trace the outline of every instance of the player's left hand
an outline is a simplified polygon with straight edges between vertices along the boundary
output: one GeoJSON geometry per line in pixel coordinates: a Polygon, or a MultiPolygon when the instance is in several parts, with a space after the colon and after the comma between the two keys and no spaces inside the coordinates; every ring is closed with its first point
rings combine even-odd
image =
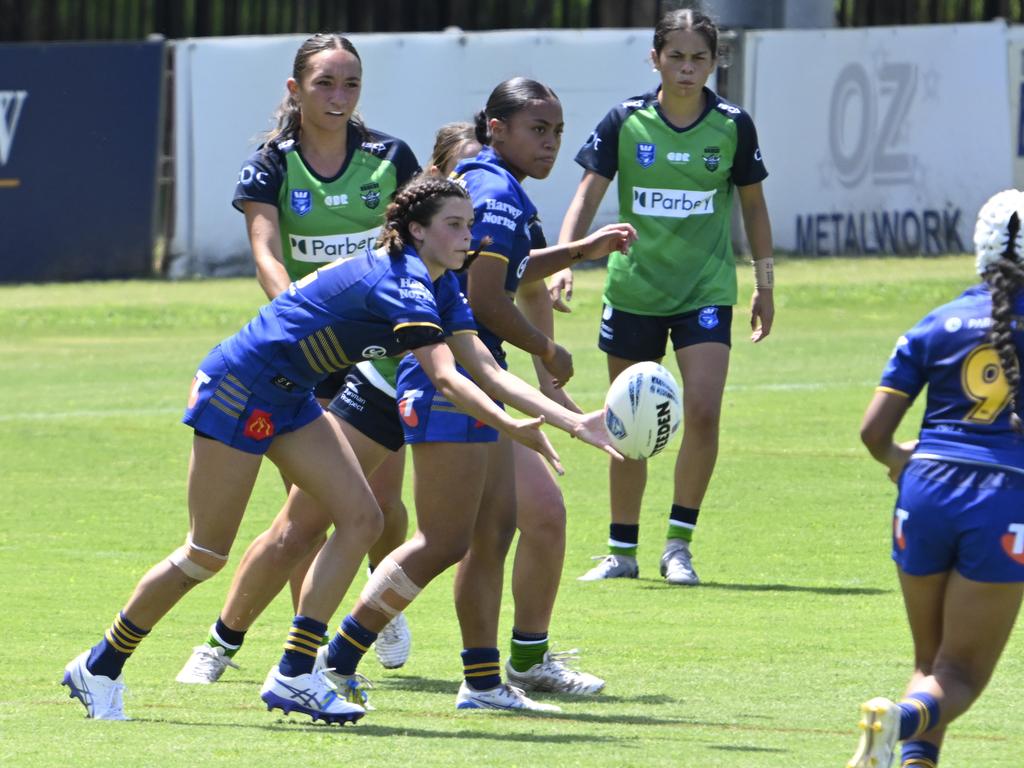
{"type": "Polygon", "coordinates": [[[626,253],[630,247],[637,239],[637,233],[633,226],[627,223],[617,223],[604,226],[579,241],[579,258],[587,261],[604,257],[615,251],[626,253]]]}
{"type": "Polygon", "coordinates": [[[919,441],[918,439],[911,440],[899,443],[894,443],[890,449],[886,464],[888,468],[888,476],[893,483],[898,483],[899,477],[914,451],[915,451],[919,441]]]}
{"type": "Polygon", "coordinates": [[[755,343],[762,341],[770,334],[774,318],[773,289],[755,289],[752,295],[750,315],[751,341],[755,343]]]}
{"type": "Polygon", "coordinates": [[[548,462],[558,475],[564,475],[564,470],[558,454],[540,427],[545,421],[544,416],[534,418],[516,419],[511,427],[506,428],[506,433],[512,439],[541,454],[548,462]]]}
{"type": "Polygon", "coordinates": [[[624,461],[623,457],[612,445],[604,423],[604,409],[580,415],[580,419],[572,432],[572,436],[604,451],[617,461],[624,461]]]}

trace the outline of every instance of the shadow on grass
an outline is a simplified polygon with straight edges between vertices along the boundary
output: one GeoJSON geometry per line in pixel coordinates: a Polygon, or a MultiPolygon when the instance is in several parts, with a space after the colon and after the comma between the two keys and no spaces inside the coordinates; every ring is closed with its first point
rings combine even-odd
{"type": "MultiPolygon", "coordinates": [[[[567,704],[606,705],[627,703],[652,705],[677,704],[679,699],[664,695],[615,696],[604,693],[592,696],[580,696],[576,695],[543,693],[536,697],[541,700],[567,704]]],[[[460,681],[433,679],[410,675],[393,675],[373,682],[376,690],[401,690],[420,693],[435,693],[456,695],[460,681]]],[[[536,694],[530,693],[531,698],[536,694]]]]}
{"type": "Polygon", "coordinates": [[[772,748],[742,745],[711,745],[709,748],[722,751],[748,752],[761,753],[784,753],[790,751],[779,748],[772,748]]]}
{"type": "MultiPolygon", "coordinates": [[[[288,720],[280,718],[263,725],[242,723],[212,722],[191,722],[162,718],[133,718],[131,722],[152,725],[184,726],[192,728],[246,730],[261,732],[297,732],[320,733],[335,731],[341,737],[347,735],[355,737],[373,738],[402,736],[410,738],[486,740],[516,743],[551,743],[562,744],[599,742],[614,744],[624,741],[622,737],[589,734],[549,733],[495,733],[478,730],[434,730],[402,726],[386,726],[361,723],[349,727],[288,720]]],[[[489,712],[484,717],[511,717],[517,719],[550,719],[559,717],[550,713],[531,713],[521,712],[511,713],[489,712]]]]}
{"type": "MultiPolygon", "coordinates": [[[[895,590],[890,589],[847,587],[820,587],[784,584],[774,583],[754,584],[729,583],[725,582],[701,581],[700,589],[717,589],[735,591],[762,592],[790,592],[845,596],[878,595],[890,593],[895,590]]],[[[684,590],[688,588],[668,584],[660,580],[644,579],[640,585],[642,589],[665,589],[684,590]]]]}

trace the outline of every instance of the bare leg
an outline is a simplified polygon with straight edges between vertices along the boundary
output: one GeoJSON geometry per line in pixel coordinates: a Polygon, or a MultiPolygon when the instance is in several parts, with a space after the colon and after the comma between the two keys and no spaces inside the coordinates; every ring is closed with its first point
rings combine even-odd
{"type": "MultiPolygon", "coordinates": [[[[243,452],[210,439],[195,437],[190,460],[188,497],[191,539],[197,546],[226,557],[234,540],[257,476],[261,461],[261,456],[243,452]]],[[[166,560],[162,560],[146,573],[136,587],[123,612],[135,626],[149,630],[191,589],[199,583],[166,560]]],[[[224,560],[190,547],[188,558],[210,571],[218,571],[226,564],[224,560]]]]}
{"type": "MultiPolygon", "coordinates": [[[[639,524],[641,505],[647,478],[647,465],[645,460],[626,459],[622,461],[609,460],[609,479],[611,518],[611,523],[634,525],[639,524]]],[[[613,380],[624,370],[637,362],[607,355],[609,381],[613,380]]]]}
{"type": "Polygon", "coordinates": [[[484,490],[469,550],[460,563],[455,581],[455,602],[465,648],[497,647],[497,637],[505,559],[515,531],[516,500],[514,474],[514,457],[511,440],[503,435],[498,441],[487,445],[488,460],[484,490]]]}
{"type": "Polygon", "coordinates": [[[729,360],[729,347],[720,343],[703,343],[681,348],[675,352],[683,383],[683,437],[675,466],[674,503],[695,509],[700,507],[710,481],[717,458],[721,407],[729,360]]]}
{"type": "Polygon", "coordinates": [[[540,455],[516,443],[513,448],[515,456],[516,523],[520,533],[516,548],[512,579],[512,590],[515,604],[514,625],[520,632],[543,633],[548,631],[561,577],[565,548],[566,519],[564,502],[559,488],[540,455]]]}
{"type": "Polygon", "coordinates": [[[379,536],[382,526],[381,514],[360,468],[357,457],[345,436],[338,420],[324,416],[295,432],[277,437],[267,455],[304,491],[327,511],[336,529],[320,551],[304,582],[299,608],[300,614],[324,623],[329,622],[367,551],[379,536]]]}
{"type": "MultiPolygon", "coordinates": [[[[398,564],[413,583],[422,588],[443,571],[463,558],[469,546],[483,492],[487,455],[485,447],[478,444],[452,443],[420,443],[412,446],[415,471],[414,491],[416,502],[418,528],[413,537],[391,553],[390,557],[398,564]]],[[[364,627],[377,633],[390,621],[388,616],[371,607],[360,596],[352,611],[353,617],[364,627]]],[[[404,610],[409,602],[390,592],[383,597],[396,610],[404,610]]]]}
{"type": "Polygon", "coordinates": [[[396,451],[388,454],[382,463],[368,477],[371,489],[381,509],[384,519],[384,529],[380,537],[370,550],[369,557],[371,564],[378,564],[393,550],[405,542],[408,534],[408,512],[402,498],[405,464],[405,446],[396,451]]]}
{"type": "MultiPolygon", "coordinates": [[[[292,489],[286,502],[268,530],[258,536],[249,546],[237,570],[221,614],[222,621],[233,629],[245,632],[281,590],[290,576],[305,559],[312,563],[332,522],[329,513],[308,494],[296,487],[292,489]]],[[[352,447],[362,471],[369,474],[390,454],[388,450],[330,413],[324,417],[339,426],[352,447]]]]}

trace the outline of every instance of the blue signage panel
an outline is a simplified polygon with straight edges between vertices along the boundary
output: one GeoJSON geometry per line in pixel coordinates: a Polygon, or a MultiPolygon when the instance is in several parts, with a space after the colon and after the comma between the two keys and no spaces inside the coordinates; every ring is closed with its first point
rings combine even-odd
{"type": "Polygon", "coordinates": [[[163,42],[0,45],[0,282],[52,281],[146,276],[152,273],[157,168],[161,122],[163,42]]]}

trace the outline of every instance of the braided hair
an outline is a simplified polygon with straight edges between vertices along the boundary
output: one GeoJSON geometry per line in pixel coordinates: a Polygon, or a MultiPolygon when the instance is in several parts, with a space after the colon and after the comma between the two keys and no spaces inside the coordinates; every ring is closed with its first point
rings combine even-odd
{"type": "Polygon", "coordinates": [[[413,239],[409,231],[410,222],[415,222],[427,227],[440,209],[447,198],[457,198],[470,199],[468,193],[463,186],[452,180],[429,175],[418,175],[397,191],[385,214],[385,223],[377,240],[376,247],[385,249],[390,256],[394,257],[400,255],[405,245],[412,244],[413,239]]]}
{"type": "Polygon", "coordinates": [[[1022,226],[1022,213],[1024,209],[1024,194],[1017,190],[1007,190],[992,197],[979,212],[974,239],[977,261],[977,270],[990,290],[992,298],[992,324],[989,334],[989,340],[998,355],[1001,367],[1009,388],[1010,423],[1015,433],[1024,434],[1024,423],[1017,412],[1017,395],[1021,380],[1020,364],[1013,339],[1013,301],[1024,288],[1024,230],[1022,226]]]}

